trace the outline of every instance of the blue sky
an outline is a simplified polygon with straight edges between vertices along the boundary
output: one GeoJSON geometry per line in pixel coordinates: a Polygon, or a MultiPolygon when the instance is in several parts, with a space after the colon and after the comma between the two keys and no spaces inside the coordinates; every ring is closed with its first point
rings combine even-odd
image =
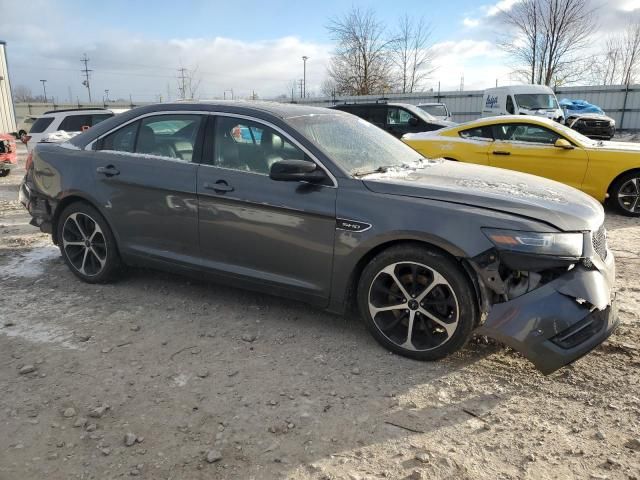
{"type": "MultiPolygon", "coordinates": [[[[227,2],[196,0],[123,1],[29,0],[26,10],[16,8],[16,0],[0,0],[0,39],[7,42],[12,84],[28,86],[36,95],[42,91],[40,79],[47,79],[47,93],[62,102],[70,98],[87,101],[87,91],[81,86],[80,58],[85,51],[91,59],[93,99],[101,99],[109,89],[109,97],[151,101],[177,98],[177,69],[183,67],[192,71],[200,98],[216,98],[233,89],[236,96],[246,97],[254,91],[263,99],[290,92],[290,84],[302,76],[302,54],[311,57],[307,65],[308,92],[319,93],[333,46],[325,28],[329,18],[346,13],[353,6],[373,9],[380,20],[392,31],[399,17],[405,14],[417,17],[424,16],[433,26],[432,40],[437,69],[424,88],[458,89],[463,75],[466,90],[481,89],[494,85],[497,79],[502,84],[514,83],[513,66],[495,43],[504,31],[495,14],[498,8],[508,9],[519,0],[381,1],[288,1],[284,0],[227,2]]],[[[619,30],[627,13],[640,8],[640,0],[591,0],[596,5],[604,4],[597,36],[619,30]]]]}

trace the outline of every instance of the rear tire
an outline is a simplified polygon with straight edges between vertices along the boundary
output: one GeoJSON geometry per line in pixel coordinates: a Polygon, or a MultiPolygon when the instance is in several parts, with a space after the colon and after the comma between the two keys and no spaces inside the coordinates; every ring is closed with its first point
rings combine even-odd
{"type": "Polygon", "coordinates": [[[636,217],[640,216],[640,171],[635,171],[623,175],[612,184],[610,191],[610,201],[617,211],[623,215],[632,217],[636,217]]]}
{"type": "Polygon", "coordinates": [[[57,224],[57,238],[63,259],[72,272],[79,278],[88,283],[105,283],[111,281],[119,271],[121,264],[114,237],[109,226],[100,213],[92,206],[83,202],[76,202],[69,205],[62,211],[57,224]]]}
{"type": "Polygon", "coordinates": [[[10,169],[6,169],[4,170],[0,170],[0,177],[5,177],[9,175],[11,171],[10,169]]]}
{"type": "Polygon", "coordinates": [[[477,322],[478,312],[472,287],[465,275],[455,262],[441,253],[413,244],[407,244],[392,247],[376,255],[363,270],[358,287],[358,307],[367,327],[379,343],[391,351],[410,358],[421,360],[435,360],[440,359],[462,348],[470,338],[477,322]]]}

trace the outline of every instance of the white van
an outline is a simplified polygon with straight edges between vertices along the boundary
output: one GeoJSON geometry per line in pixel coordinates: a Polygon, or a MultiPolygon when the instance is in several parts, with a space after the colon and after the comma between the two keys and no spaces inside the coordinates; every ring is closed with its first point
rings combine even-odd
{"type": "Polygon", "coordinates": [[[498,87],[485,90],[483,100],[482,117],[486,117],[502,115],[532,115],[545,117],[563,123],[564,121],[564,114],[558,103],[557,99],[553,91],[550,87],[542,85],[513,85],[511,86],[498,87]]]}

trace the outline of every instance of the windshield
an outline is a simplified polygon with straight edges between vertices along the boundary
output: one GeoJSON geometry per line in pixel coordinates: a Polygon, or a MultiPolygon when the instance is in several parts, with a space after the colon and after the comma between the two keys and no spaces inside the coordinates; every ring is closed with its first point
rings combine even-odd
{"type": "Polygon", "coordinates": [[[356,116],[333,113],[333,114],[316,114],[294,117],[287,119],[290,124],[312,141],[343,169],[353,175],[360,175],[382,170],[391,167],[400,167],[418,163],[423,157],[401,141],[372,124],[356,116]]]}
{"type": "Polygon", "coordinates": [[[433,116],[437,116],[446,117],[448,116],[448,113],[444,105],[419,105],[419,108],[423,110],[429,114],[433,116]]]}
{"type": "Polygon", "coordinates": [[[572,129],[566,126],[559,123],[555,123],[554,128],[570,139],[576,141],[576,142],[585,146],[593,146],[598,144],[599,142],[591,139],[572,129]]]}
{"type": "Polygon", "coordinates": [[[402,106],[419,118],[420,118],[428,123],[432,122],[437,119],[432,115],[423,109],[411,104],[403,104],[402,106]]]}
{"type": "Polygon", "coordinates": [[[530,110],[545,109],[559,109],[558,104],[554,94],[544,94],[516,94],[515,97],[516,102],[519,107],[530,110]]]}

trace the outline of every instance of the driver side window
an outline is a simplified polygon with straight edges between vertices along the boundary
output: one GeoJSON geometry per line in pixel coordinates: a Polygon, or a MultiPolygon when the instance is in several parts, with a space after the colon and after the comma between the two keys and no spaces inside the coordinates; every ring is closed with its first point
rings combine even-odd
{"type": "Polygon", "coordinates": [[[238,118],[221,116],[216,119],[214,141],[214,164],[220,167],[265,175],[268,175],[271,167],[277,161],[288,159],[306,160],[304,152],[286,140],[280,133],[269,127],[260,123],[238,118]]]}
{"type": "Polygon", "coordinates": [[[389,125],[410,125],[410,118],[415,118],[411,113],[406,110],[396,107],[388,107],[388,116],[387,120],[389,125]]]}
{"type": "Polygon", "coordinates": [[[494,127],[495,139],[500,140],[518,142],[533,143],[549,145],[553,145],[561,136],[555,132],[551,130],[541,126],[530,124],[502,124],[494,127]]]}

